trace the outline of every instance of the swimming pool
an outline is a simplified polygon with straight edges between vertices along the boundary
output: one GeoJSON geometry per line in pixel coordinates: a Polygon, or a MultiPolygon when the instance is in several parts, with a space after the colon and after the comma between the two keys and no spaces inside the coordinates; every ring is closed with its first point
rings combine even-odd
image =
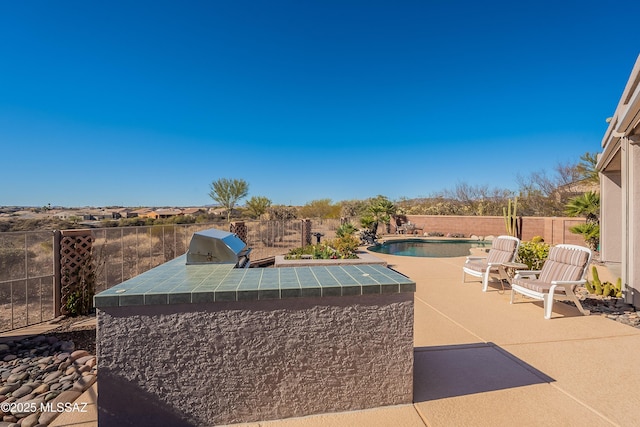
{"type": "Polygon", "coordinates": [[[366,248],[373,252],[403,256],[424,257],[454,257],[470,255],[470,248],[491,248],[491,241],[463,240],[445,240],[423,239],[404,239],[402,240],[393,240],[387,241],[379,245],[376,245],[366,248]]]}

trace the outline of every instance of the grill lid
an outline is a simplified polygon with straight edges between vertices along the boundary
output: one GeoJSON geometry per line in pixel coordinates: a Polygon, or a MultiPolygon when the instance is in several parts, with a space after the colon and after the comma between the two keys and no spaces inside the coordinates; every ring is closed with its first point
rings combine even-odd
{"type": "Polygon", "coordinates": [[[203,231],[195,232],[192,236],[186,258],[186,264],[232,263],[237,264],[241,257],[247,257],[249,250],[246,245],[236,234],[216,229],[208,229],[203,231]]]}

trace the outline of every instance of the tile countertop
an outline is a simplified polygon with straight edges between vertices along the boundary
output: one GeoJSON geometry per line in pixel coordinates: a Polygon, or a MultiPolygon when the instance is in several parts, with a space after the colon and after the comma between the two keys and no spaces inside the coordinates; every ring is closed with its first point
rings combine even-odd
{"type": "Polygon", "coordinates": [[[415,282],[400,273],[380,265],[358,265],[237,269],[231,264],[186,265],[186,257],[183,255],[98,294],[94,296],[94,304],[95,308],[122,306],[240,301],[308,297],[343,296],[413,292],[416,288],[415,282]]]}

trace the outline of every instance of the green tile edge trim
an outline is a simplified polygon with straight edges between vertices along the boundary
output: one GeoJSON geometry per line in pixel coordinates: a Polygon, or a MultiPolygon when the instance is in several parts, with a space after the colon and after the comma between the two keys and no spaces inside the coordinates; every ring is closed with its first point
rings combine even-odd
{"type": "Polygon", "coordinates": [[[94,307],[99,308],[130,306],[251,301],[314,297],[333,297],[367,295],[386,295],[398,293],[413,293],[416,289],[416,282],[396,271],[381,265],[359,265],[303,267],[285,267],[271,270],[266,274],[247,274],[247,270],[221,267],[220,265],[211,265],[210,270],[199,264],[197,275],[185,264],[172,261],[157,267],[94,296],[94,307]],[[323,286],[316,277],[333,278],[336,282],[323,286]],[[298,278],[297,284],[292,278],[298,278]]]}

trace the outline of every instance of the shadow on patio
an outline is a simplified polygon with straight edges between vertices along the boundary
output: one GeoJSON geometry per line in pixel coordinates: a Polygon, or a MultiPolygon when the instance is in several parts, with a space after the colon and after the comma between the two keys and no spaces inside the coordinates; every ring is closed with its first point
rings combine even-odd
{"type": "Polygon", "coordinates": [[[556,381],[493,343],[472,344],[426,347],[417,347],[414,351],[414,402],[421,402],[493,391],[538,384],[548,383],[556,381]]]}

